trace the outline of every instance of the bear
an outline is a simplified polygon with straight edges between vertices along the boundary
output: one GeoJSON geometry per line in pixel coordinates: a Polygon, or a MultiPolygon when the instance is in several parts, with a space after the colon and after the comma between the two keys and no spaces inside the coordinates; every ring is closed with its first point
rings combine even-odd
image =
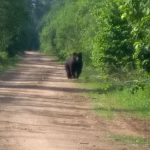
{"type": "Polygon", "coordinates": [[[82,71],[83,66],[82,53],[81,52],[77,54],[77,58],[78,56],[75,66],[75,78],[79,78],[80,75],[82,71]]]}
{"type": "Polygon", "coordinates": [[[65,68],[67,75],[68,79],[72,79],[79,78],[80,75],[82,71],[83,65],[82,57],[82,53],[80,52],[81,53],[76,53],[74,52],[71,57],[67,60],[65,64],[65,68]]]}

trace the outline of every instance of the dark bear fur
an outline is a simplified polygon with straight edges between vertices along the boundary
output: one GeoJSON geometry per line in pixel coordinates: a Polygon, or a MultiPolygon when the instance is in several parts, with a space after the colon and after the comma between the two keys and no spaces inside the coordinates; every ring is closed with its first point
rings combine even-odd
{"type": "Polygon", "coordinates": [[[82,53],[73,53],[71,57],[67,60],[65,64],[65,68],[67,75],[68,79],[79,78],[80,75],[82,71],[83,64],[82,57],[82,53]]]}

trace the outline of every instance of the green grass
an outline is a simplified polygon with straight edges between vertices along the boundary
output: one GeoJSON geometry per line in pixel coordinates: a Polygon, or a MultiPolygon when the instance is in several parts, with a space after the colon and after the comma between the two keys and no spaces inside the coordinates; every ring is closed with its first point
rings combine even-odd
{"type": "Polygon", "coordinates": [[[108,83],[100,82],[90,82],[86,83],[80,83],[81,86],[88,89],[91,89],[91,92],[88,93],[92,101],[94,108],[95,111],[100,115],[107,117],[112,117],[119,114],[125,114],[130,116],[134,116],[144,118],[142,117],[150,118],[150,87],[145,87],[145,89],[143,91],[142,89],[138,90],[135,94],[132,94],[128,88],[124,88],[123,90],[119,90],[114,88],[109,88],[108,89],[109,85],[108,83]]]}
{"type": "Polygon", "coordinates": [[[4,72],[11,68],[14,68],[16,64],[20,59],[19,56],[14,56],[16,57],[10,58],[4,59],[6,60],[2,63],[4,64],[0,64],[0,74],[6,73],[4,72]]]}
{"type": "Polygon", "coordinates": [[[127,144],[134,144],[141,145],[145,145],[149,146],[150,145],[150,141],[147,137],[147,139],[142,137],[129,136],[123,135],[112,134],[111,136],[110,134],[110,138],[115,139],[113,140],[117,141],[127,144]]]}

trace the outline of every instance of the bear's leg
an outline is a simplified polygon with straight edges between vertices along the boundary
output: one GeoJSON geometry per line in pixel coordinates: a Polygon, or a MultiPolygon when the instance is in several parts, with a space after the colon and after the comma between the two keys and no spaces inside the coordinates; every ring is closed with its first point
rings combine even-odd
{"type": "Polygon", "coordinates": [[[71,69],[71,75],[73,79],[76,78],[76,69],[74,63],[71,65],[70,71],[71,69]]]}
{"type": "Polygon", "coordinates": [[[77,69],[77,77],[78,79],[82,71],[82,66],[84,65],[80,64],[77,69]]]}
{"type": "Polygon", "coordinates": [[[71,79],[72,77],[69,65],[67,64],[66,63],[65,68],[67,75],[68,79],[71,79]]]}

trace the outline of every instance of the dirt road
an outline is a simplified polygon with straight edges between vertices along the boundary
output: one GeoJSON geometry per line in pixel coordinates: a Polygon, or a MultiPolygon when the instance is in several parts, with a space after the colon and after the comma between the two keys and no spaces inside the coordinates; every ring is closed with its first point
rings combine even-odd
{"type": "Polygon", "coordinates": [[[105,124],[99,120],[97,120],[92,113],[88,100],[80,94],[87,91],[86,90],[77,88],[75,84],[66,78],[63,66],[58,64],[55,60],[44,56],[36,52],[27,52],[23,59],[15,69],[11,69],[10,71],[0,78],[0,150],[148,150],[148,148],[135,145],[129,145],[116,142],[109,138],[109,132],[105,124]]]}

